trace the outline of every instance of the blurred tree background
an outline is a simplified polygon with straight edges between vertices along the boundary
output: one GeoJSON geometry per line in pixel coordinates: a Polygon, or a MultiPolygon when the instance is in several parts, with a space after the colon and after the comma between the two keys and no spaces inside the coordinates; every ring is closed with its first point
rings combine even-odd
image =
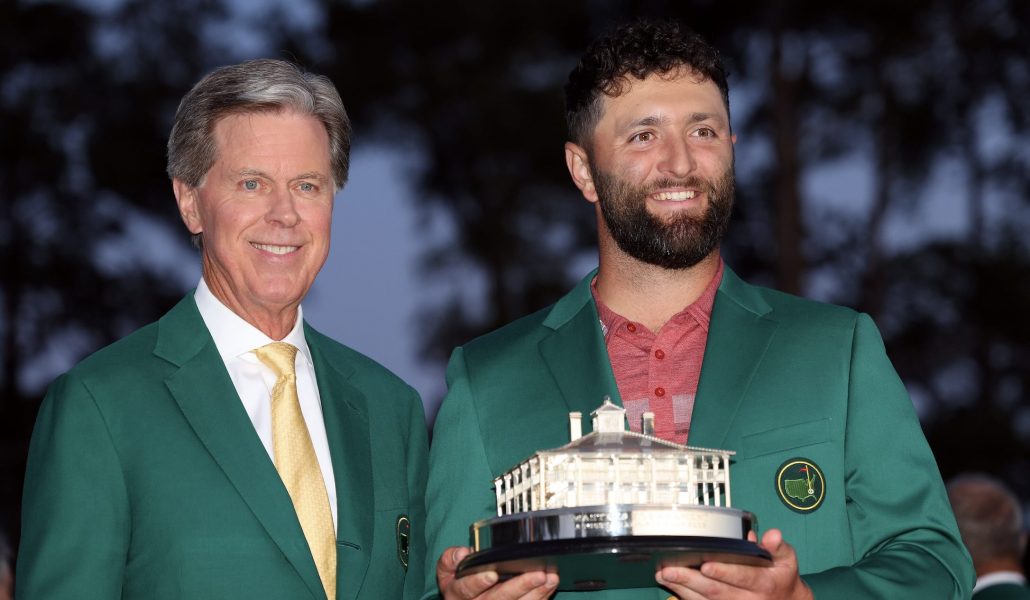
{"type": "Polygon", "coordinates": [[[1020,0],[807,1],[637,0],[496,3],[475,1],[79,0],[0,0],[0,447],[0,527],[17,540],[21,483],[29,434],[49,377],[94,350],[163,314],[184,292],[166,249],[187,244],[164,172],[164,146],[178,100],[201,75],[215,66],[257,56],[290,58],[335,80],[360,134],[382,145],[415,152],[420,159],[406,171],[417,197],[410,208],[427,224],[443,219],[454,232],[444,244],[425,239],[418,285],[440,293],[424,295],[419,307],[422,356],[441,369],[453,346],[556,300],[594,261],[594,216],[570,184],[560,153],[564,138],[562,84],[587,42],[616,23],[639,16],[678,18],[720,47],[730,67],[732,118],[737,135],[737,213],[723,254],[737,271],[752,281],[871,312],[915,403],[945,479],[965,469],[994,473],[1030,499],[1030,243],[1024,232],[1030,229],[1030,3],[1020,0]]]}

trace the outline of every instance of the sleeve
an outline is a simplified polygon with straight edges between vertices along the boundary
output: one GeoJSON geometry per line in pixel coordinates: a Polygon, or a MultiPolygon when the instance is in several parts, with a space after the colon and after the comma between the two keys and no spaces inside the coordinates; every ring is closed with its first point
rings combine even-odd
{"type": "Polygon", "coordinates": [[[887,357],[882,340],[871,319],[863,313],[857,320],[852,350],[845,446],[845,498],[856,563],[849,567],[840,567],[804,577],[818,600],[854,598],[907,598],[968,599],[975,578],[971,561],[961,541],[936,463],[922,432],[908,394],[887,357]]]}
{"type": "Polygon", "coordinates": [[[428,451],[427,432],[423,406],[419,395],[412,389],[412,399],[409,417],[409,433],[407,462],[408,468],[409,509],[409,521],[411,529],[409,533],[408,562],[404,587],[404,598],[419,598],[422,592],[424,580],[423,570],[426,562],[425,557],[426,544],[425,533],[425,491],[428,466],[427,461],[428,451]]]}
{"type": "Polygon", "coordinates": [[[80,380],[65,374],[52,385],[40,408],[30,445],[23,498],[22,534],[17,565],[16,596],[19,600],[43,598],[54,600],[77,598],[116,599],[122,597],[122,582],[130,535],[129,501],[120,463],[106,423],[93,397],[80,380]]]}
{"type": "Polygon", "coordinates": [[[452,546],[467,546],[469,542],[469,527],[474,521],[495,515],[495,498],[491,486],[493,476],[489,466],[475,408],[473,396],[462,349],[458,348],[453,353],[447,369],[448,392],[443,401],[435,423],[430,453],[430,464],[426,498],[427,518],[427,552],[425,564],[425,600],[439,596],[436,581],[436,564],[445,549],[452,546]]]}

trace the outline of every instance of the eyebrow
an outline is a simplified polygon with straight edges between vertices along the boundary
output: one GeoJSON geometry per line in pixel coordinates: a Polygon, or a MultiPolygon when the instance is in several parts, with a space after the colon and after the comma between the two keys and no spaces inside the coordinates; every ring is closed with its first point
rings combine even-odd
{"type": "Polygon", "coordinates": [[[308,179],[324,180],[327,179],[326,176],[316,171],[311,171],[309,172],[301,173],[291,178],[291,180],[308,179]]]}
{"type": "MultiPolygon", "coordinates": [[[[626,130],[638,127],[654,127],[669,123],[669,118],[661,114],[655,114],[646,116],[631,122],[626,126],[626,130]]],[[[717,113],[695,112],[690,114],[687,123],[692,124],[710,120],[722,122],[721,118],[717,113]]]]}
{"type": "Polygon", "coordinates": [[[269,178],[267,174],[261,171],[256,169],[244,168],[237,172],[237,176],[246,177],[255,176],[265,178],[269,178]]]}
{"type": "MultiPolygon", "coordinates": [[[[290,178],[290,181],[305,179],[327,180],[327,177],[323,174],[316,171],[309,171],[297,175],[290,178]]],[[[261,177],[267,179],[272,179],[272,177],[260,170],[248,168],[245,168],[240,170],[237,174],[242,177],[261,177]]]]}
{"type": "Polygon", "coordinates": [[[639,127],[653,127],[662,125],[668,122],[669,118],[659,114],[657,115],[649,115],[631,122],[624,129],[633,129],[639,127]]]}
{"type": "Polygon", "coordinates": [[[721,115],[714,113],[694,112],[696,113],[692,113],[691,118],[687,121],[690,123],[696,123],[709,120],[722,121],[721,115]]]}

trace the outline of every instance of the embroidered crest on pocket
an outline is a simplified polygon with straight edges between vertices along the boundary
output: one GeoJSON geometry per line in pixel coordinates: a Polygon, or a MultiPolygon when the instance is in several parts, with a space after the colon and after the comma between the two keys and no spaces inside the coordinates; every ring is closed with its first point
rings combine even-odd
{"type": "Polygon", "coordinates": [[[822,505],[825,495],[825,483],[822,471],[813,461],[799,457],[790,459],[783,463],[777,471],[775,483],[777,492],[780,499],[787,507],[796,512],[804,514],[812,512],[822,505]]]}

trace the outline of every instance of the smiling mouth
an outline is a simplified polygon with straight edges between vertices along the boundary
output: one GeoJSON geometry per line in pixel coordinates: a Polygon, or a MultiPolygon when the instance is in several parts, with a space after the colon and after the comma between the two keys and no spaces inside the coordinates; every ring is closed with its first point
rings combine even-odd
{"type": "Polygon", "coordinates": [[[693,199],[698,193],[694,190],[686,190],[688,191],[661,192],[650,195],[652,199],[660,201],[671,201],[675,202],[693,199]]]}
{"type": "Polygon", "coordinates": [[[264,244],[251,242],[251,245],[260,250],[266,251],[274,254],[281,255],[289,254],[298,250],[300,246],[276,245],[264,244]]]}

